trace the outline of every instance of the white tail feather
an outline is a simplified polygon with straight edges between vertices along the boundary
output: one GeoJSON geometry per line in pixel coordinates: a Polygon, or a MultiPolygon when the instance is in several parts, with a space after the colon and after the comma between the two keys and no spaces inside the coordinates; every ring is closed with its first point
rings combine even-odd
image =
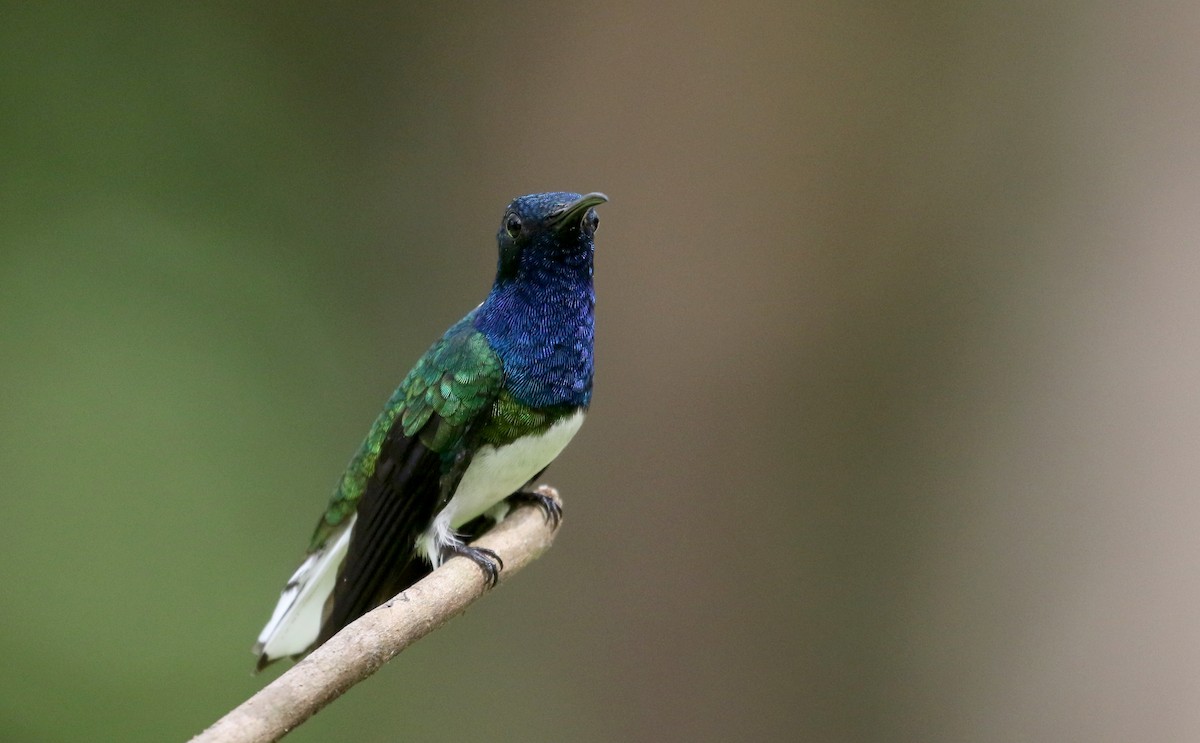
{"type": "Polygon", "coordinates": [[[338,570],[347,552],[351,531],[356,518],[356,513],[331,535],[324,548],[308,556],[287,583],[270,619],[260,634],[252,651],[267,662],[304,652],[317,640],[323,619],[325,604],[333,589],[338,570]]]}

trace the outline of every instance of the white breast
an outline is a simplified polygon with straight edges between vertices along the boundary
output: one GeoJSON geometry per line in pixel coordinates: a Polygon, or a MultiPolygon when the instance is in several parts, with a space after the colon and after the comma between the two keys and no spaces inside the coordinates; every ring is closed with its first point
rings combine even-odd
{"type": "Polygon", "coordinates": [[[418,548],[436,567],[440,562],[440,546],[455,541],[453,530],[483,514],[505,498],[518,490],[559,455],[582,425],[585,413],[581,410],[556,423],[541,435],[525,437],[502,447],[485,446],[476,452],[448,504],[435,518],[433,523],[418,540],[418,548]]]}

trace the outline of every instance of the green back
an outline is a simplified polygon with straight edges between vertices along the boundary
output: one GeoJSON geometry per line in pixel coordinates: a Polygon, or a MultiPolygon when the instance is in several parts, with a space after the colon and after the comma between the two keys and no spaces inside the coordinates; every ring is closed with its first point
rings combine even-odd
{"type": "Polygon", "coordinates": [[[417,436],[424,446],[440,454],[447,463],[463,444],[463,436],[482,414],[487,420],[503,384],[503,365],[482,334],[473,327],[471,313],[453,327],[425,353],[390,398],[348,466],[332,495],[327,509],[316,529],[310,544],[310,551],[321,548],[333,530],[354,512],[377,463],[382,445],[390,430],[398,423],[406,437],[417,436]]]}

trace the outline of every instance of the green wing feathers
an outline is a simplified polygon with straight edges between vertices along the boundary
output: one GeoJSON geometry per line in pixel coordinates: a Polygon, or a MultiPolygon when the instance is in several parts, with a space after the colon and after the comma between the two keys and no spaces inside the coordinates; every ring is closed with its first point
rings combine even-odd
{"type": "Polygon", "coordinates": [[[450,329],[420,360],[390,398],[350,463],[331,497],[328,507],[311,540],[310,552],[322,547],[334,529],[354,512],[378,461],[381,446],[391,429],[398,423],[407,438],[418,437],[422,445],[435,452],[443,454],[454,448],[477,415],[493,404],[503,384],[503,364],[485,338],[471,323],[473,312],[450,329]]]}

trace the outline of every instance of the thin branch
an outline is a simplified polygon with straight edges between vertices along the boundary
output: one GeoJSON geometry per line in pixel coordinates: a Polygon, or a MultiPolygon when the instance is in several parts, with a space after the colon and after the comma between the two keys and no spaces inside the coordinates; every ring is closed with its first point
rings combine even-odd
{"type": "MultiPolygon", "coordinates": [[[[267,686],[192,739],[192,743],[260,743],[275,742],[411,645],[459,614],[486,592],[481,570],[467,558],[453,558],[395,598],[353,622],[267,686]]],[[[556,530],[537,506],[523,505],[515,509],[502,522],[479,538],[473,545],[495,551],[504,560],[500,580],[505,581],[550,547],[556,530]]],[[[558,500],[557,492],[545,485],[538,490],[558,500]]]]}

